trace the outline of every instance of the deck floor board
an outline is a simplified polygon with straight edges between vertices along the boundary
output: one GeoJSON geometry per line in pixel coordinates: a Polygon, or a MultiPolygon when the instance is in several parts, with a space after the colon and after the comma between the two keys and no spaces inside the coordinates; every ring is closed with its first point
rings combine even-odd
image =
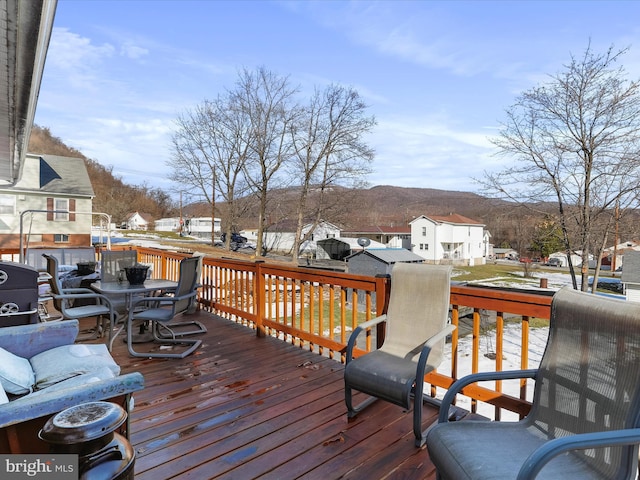
{"type": "MultiPolygon", "coordinates": [[[[425,448],[414,448],[412,429],[412,414],[386,402],[376,402],[351,421],[347,421],[344,399],[343,364],[271,337],[258,338],[253,330],[206,312],[198,312],[193,316],[206,325],[209,332],[201,335],[203,346],[185,359],[152,359],[130,357],[124,342],[119,339],[114,345],[113,354],[124,372],[139,371],[145,376],[145,389],[135,394],[135,407],[131,416],[131,441],[136,452],[135,478],[141,480],[190,479],[295,479],[379,478],[398,479],[435,479],[435,473],[425,448]]],[[[437,410],[426,404],[423,408],[425,424],[436,420],[437,410]]]]}

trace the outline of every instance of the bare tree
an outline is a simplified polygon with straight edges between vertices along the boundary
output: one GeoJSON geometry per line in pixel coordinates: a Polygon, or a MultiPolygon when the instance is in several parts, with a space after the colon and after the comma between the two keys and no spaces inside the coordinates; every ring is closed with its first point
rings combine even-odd
{"type": "Polygon", "coordinates": [[[254,72],[246,70],[242,72],[232,95],[234,103],[248,117],[251,127],[250,153],[245,164],[245,176],[259,203],[257,242],[257,255],[263,256],[263,241],[270,189],[276,188],[282,166],[289,160],[292,153],[292,146],[290,133],[296,118],[299,113],[295,100],[297,89],[290,86],[288,78],[280,76],[261,67],[254,72]]]}
{"type": "Polygon", "coordinates": [[[613,68],[626,49],[614,53],[612,47],[604,54],[595,54],[589,45],[582,57],[572,59],[562,72],[551,77],[547,83],[523,93],[507,111],[507,118],[499,138],[493,141],[501,154],[513,160],[513,165],[497,173],[485,173],[484,183],[490,192],[495,192],[521,203],[556,202],[574,289],[578,287],[574,265],[571,261],[571,253],[578,252],[581,256],[581,289],[587,292],[590,252],[600,254],[607,230],[598,232],[594,227],[601,216],[607,215],[618,201],[621,206],[631,203],[639,186],[640,160],[640,98],[638,94],[639,82],[627,80],[624,68],[613,68]]]}
{"type": "MultiPolygon", "coordinates": [[[[237,219],[241,214],[236,199],[246,193],[243,172],[251,139],[249,119],[234,102],[233,96],[219,96],[215,101],[207,101],[180,116],[177,121],[178,128],[172,137],[173,149],[173,156],[170,162],[173,178],[181,183],[181,188],[193,195],[196,194],[205,199],[211,206],[212,225],[214,225],[216,193],[220,194],[226,203],[224,223],[228,249],[231,237],[230,233],[236,224],[237,219]]],[[[215,233],[212,228],[212,244],[215,233]]]]}
{"type": "Polygon", "coordinates": [[[293,263],[297,263],[301,244],[308,240],[319,223],[332,205],[329,199],[338,197],[332,194],[332,185],[358,186],[369,171],[374,152],[361,138],[375,126],[375,118],[365,115],[367,107],[355,90],[336,85],[331,85],[321,92],[316,90],[308,105],[302,112],[292,134],[294,154],[291,164],[292,173],[291,178],[299,179],[299,199],[296,205],[296,229],[293,248],[293,263]],[[309,208],[309,194],[311,190],[315,193],[313,207],[309,208]],[[309,220],[311,226],[303,237],[303,228],[305,220],[309,220]]]}

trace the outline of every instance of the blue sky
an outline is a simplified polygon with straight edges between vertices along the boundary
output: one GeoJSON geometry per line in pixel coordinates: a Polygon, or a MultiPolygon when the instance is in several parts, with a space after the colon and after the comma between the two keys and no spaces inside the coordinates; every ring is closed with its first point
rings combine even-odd
{"type": "Polygon", "coordinates": [[[34,122],[104,166],[108,166],[127,183],[179,190],[169,177],[170,139],[178,115],[233,86],[241,69],[262,67],[285,76],[304,93],[333,82],[357,89],[378,121],[367,141],[377,151],[369,184],[475,191],[479,190],[473,179],[500,168],[507,160],[497,157],[489,138],[497,134],[506,108],[513,104],[519,93],[545,81],[568,63],[572,55],[581,56],[590,41],[594,51],[603,52],[609,47],[630,48],[622,63],[632,79],[640,78],[640,2],[631,1],[292,1],[59,0],[34,122]]]}

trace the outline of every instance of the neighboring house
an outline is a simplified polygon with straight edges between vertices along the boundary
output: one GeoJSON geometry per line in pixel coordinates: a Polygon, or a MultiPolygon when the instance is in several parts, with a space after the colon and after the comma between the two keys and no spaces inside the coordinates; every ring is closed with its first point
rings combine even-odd
{"type": "Polygon", "coordinates": [[[410,222],[411,231],[412,251],[424,259],[427,263],[465,265],[472,266],[486,263],[486,259],[489,253],[489,236],[485,234],[485,225],[479,222],[457,214],[452,214],[447,216],[423,215],[416,218],[410,222]]]}
{"type": "MultiPolygon", "coordinates": [[[[549,259],[555,258],[559,260],[560,264],[557,266],[564,267],[568,267],[568,258],[566,252],[556,252],[549,255],[549,259]]],[[[582,257],[580,251],[576,251],[571,254],[571,261],[573,266],[577,267],[582,265],[582,257]]],[[[589,254],[589,261],[592,262],[593,260],[593,256],[589,254]]]]}
{"type": "Polygon", "coordinates": [[[129,230],[148,230],[152,222],[152,216],[148,214],[136,212],[129,213],[125,218],[124,222],[122,223],[122,227],[129,230]]]}
{"type": "Polygon", "coordinates": [[[622,272],[621,279],[627,300],[631,301],[640,302],[640,252],[636,251],[627,251],[624,258],[624,267],[622,272]]]}
{"type": "Polygon", "coordinates": [[[344,230],[341,236],[359,238],[364,237],[383,244],[388,248],[403,248],[409,250],[411,249],[411,229],[408,225],[402,226],[362,226],[349,230],[344,230]]]}
{"type": "MultiPolygon", "coordinates": [[[[296,226],[295,222],[281,222],[270,227],[263,235],[263,243],[268,251],[273,251],[289,253],[293,250],[296,226]]],[[[341,235],[341,229],[335,225],[325,221],[321,221],[313,230],[308,240],[303,242],[300,247],[300,255],[316,256],[317,241],[330,238],[339,238],[341,235]]],[[[257,230],[243,230],[241,233],[251,242],[256,242],[257,236],[257,230]]],[[[314,224],[307,224],[302,227],[302,236],[304,237],[312,228],[314,224]]]]}
{"type": "Polygon", "coordinates": [[[27,154],[24,159],[22,175],[19,181],[13,186],[0,186],[0,243],[6,247],[20,247],[21,224],[25,248],[40,246],[91,246],[92,200],[94,193],[83,159],[48,155],[39,155],[27,154]]]}
{"type": "Polygon", "coordinates": [[[606,266],[608,265],[610,269],[615,270],[621,268],[623,264],[623,259],[626,253],[632,251],[640,251],[640,243],[633,241],[627,241],[607,248],[603,250],[602,266],[606,266]]]}
{"type": "Polygon", "coordinates": [[[511,248],[493,248],[493,253],[496,259],[511,260],[518,260],[519,256],[517,251],[511,248]]]}
{"type": "MultiPolygon", "coordinates": [[[[211,217],[195,217],[189,218],[185,217],[182,224],[184,233],[187,235],[208,240],[211,240],[212,228],[212,224],[211,217]]],[[[176,232],[176,233],[180,232],[180,225],[181,227],[180,217],[168,217],[154,221],[154,231],[176,232]]],[[[215,218],[215,233],[219,235],[221,228],[221,218],[215,218]]]]}
{"type": "MultiPolygon", "coordinates": [[[[185,219],[185,224],[186,234],[194,237],[211,240],[212,232],[212,221],[211,217],[194,217],[185,219]]],[[[213,233],[219,236],[221,229],[221,218],[214,218],[214,226],[213,233]]]]}

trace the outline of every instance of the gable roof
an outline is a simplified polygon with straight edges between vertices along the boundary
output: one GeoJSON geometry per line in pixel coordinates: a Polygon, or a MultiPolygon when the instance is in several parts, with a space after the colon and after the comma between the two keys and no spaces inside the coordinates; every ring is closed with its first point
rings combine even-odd
{"type": "MultiPolygon", "coordinates": [[[[153,220],[153,216],[151,214],[138,212],[139,211],[135,211],[130,213],[125,216],[125,221],[128,221],[132,219],[137,215],[147,222],[151,222],[153,220]]],[[[176,217],[177,220],[179,220],[179,217],[176,217]]]]}
{"type": "Polygon", "coordinates": [[[369,225],[367,226],[357,226],[353,228],[345,229],[342,234],[352,233],[355,234],[410,234],[412,229],[407,225],[385,226],[373,225],[369,225]]]}
{"type": "Polygon", "coordinates": [[[23,174],[20,180],[12,187],[3,187],[14,192],[18,191],[27,193],[32,192],[81,197],[93,197],[94,193],[84,160],[80,158],[49,155],[38,155],[28,154],[24,160],[23,174]]]}
{"type": "Polygon", "coordinates": [[[433,215],[422,215],[412,220],[410,224],[420,219],[426,219],[436,223],[443,223],[461,225],[480,226],[484,226],[486,225],[476,220],[474,220],[459,214],[450,214],[445,216],[433,215]]]}

